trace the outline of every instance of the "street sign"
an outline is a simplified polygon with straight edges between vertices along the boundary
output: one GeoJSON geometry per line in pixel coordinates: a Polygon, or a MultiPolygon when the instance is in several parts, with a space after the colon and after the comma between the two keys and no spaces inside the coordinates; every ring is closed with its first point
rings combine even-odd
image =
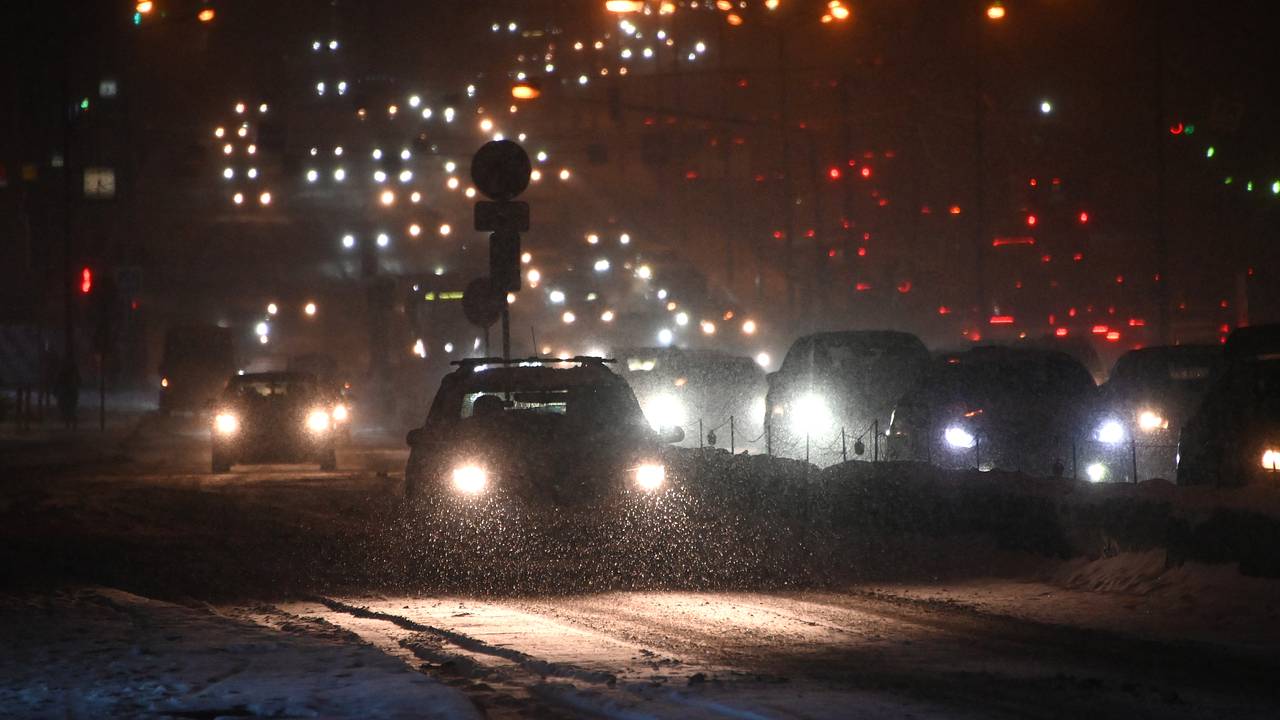
{"type": "Polygon", "coordinates": [[[464,314],[468,321],[478,327],[487,328],[493,325],[499,319],[506,300],[505,296],[492,285],[489,278],[481,277],[471,281],[464,290],[462,305],[464,314]]]}
{"type": "Polygon", "coordinates": [[[520,235],[515,232],[493,232],[490,237],[490,281],[495,291],[500,293],[517,292],[521,289],[521,248],[520,235]]]}
{"type": "Polygon", "coordinates": [[[527,232],[530,227],[529,206],[527,202],[519,201],[477,201],[474,207],[474,214],[475,230],[482,232],[527,232]]]}
{"type": "Polygon", "coordinates": [[[528,155],[520,145],[510,140],[488,141],[473,156],[471,167],[471,176],[474,184],[479,191],[491,200],[500,201],[512,200],[525,190],[529,185],[532,168],[528,155]]]}

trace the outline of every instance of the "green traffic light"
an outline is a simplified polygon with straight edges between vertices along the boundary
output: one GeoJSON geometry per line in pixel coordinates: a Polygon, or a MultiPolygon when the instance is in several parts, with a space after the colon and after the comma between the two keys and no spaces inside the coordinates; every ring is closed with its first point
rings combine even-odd
{"type": "Polygon", "coordinates": [[[1224,184],[1228,185],[1232,184],[1234,180],[1232,176],[1227,176],[1224,180],[1224,184]]]}
{"type": "Polygon", "coordinates": [[[1246,191],[1251,192],[1253,191],[1253,181],[1248,181],[1246,184],[1246,191]]]}
{"type": "Polygon", "coordinates": [[[1274,194],[1280,194],[1280,179],[1272,182],[1271,189],[1274,194]]]}
{"type": "Polygon", "coordinates": [[[85,111],[89,109],[90,103],[89,99],[87,97],[80,100],[79,106],[82,111],[85,111]]]}
{"type": "Polygon", "coordinates": [[[135,26],[139,26],[142,21],[142,14],[139,12],[135,12],[132,17],[132,21],[135,26]]]}
{"type": "Polygon", "coordinates": [[[1186,124],[1184,132],[1187,136],[1195,133],[1196,127],[1194,124],[1186,124]]]}
{"type": "Polygon", "coordinates": [[[1216,152],[1214,146],[1209,146],[1206,150],[1206,158],[1213,158],[1216,152]]]}

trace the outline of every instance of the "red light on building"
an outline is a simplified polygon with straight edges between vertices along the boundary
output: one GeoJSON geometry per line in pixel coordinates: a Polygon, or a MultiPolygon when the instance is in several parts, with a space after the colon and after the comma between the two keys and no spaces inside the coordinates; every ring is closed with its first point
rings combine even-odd
{"type": "Polygon", "coordinates": [[[1052,326],[1056,324],[1056,317],[1053,313],[1048,316],[1048,324],[1052,326]]]}
{"type": "Polygon", "coordinates": [[[1029,179],[1029,186],[1033,188],[1038,186],[1038,179],[1033,177],[1029,179]]]}
{"type": "Polygon", "coordinates": [[[1089,221],[1089,216],[1088,212],[1082,211],[1078,214],[1078,219],[1081,224],[1087,224],[1089,221]]]}
{"type": "Polygon", "coordinates": [[[1121,335],[1119,331],[1112,330],[1106,333],[1105,338],[1108,342],[1115,342],[1120,341],[1121,335]]]}
{"type": "Polygon", "coordinates": [[[1034,245],[1036,241],[1032,236],[1015,236],[1013,237],[997,237],[992,240],[992,247],[999,247],[1019,245],[1034,245]]]}
{"type": "Polygon", "coordinates": [[[804,234],[806,238],[814,238],[816,234],[815,229],[809,228],[804,234]]]}
{"type": "Polygon", "coordinates": [[[1082,261],[1084,256],[1082,252],[1076,252],[1073,256],[1073,260],[1077,262],[1082,261]]]}
{"type": "Polygon", "coordinates": [[[1073,318],[1076,317],[1077,313],[1077,309],[1075,307],[1071,307],[1068,311],[1068,316],[1073,318]]]}
{"type": "Polygon", "coordinates": [[[1219,329],[1219,333],[1226,334],[1230,332],[1230,326],[1227,324],[1222,324],[1219,329]]]}
{"type": "Polygon", "coordinates": [[[80,290],[82,294],[88,294],[92,291],[93,281],[91,268],[85,267],[81,269],[80,280],[80,290]]]}
{"type": "Polygon", "coordinates": [[[782,230],[775,230],[772,234],[774,239],[781,239],[785,236],[782,230]]]}
{"type": "Polygon", "coordinates": [[[833,181],[838,180],[842,177],[842,172],[840,168],[836,166],[833,166],[828,169],[827,174],[828,178],[833,181]]]}
{"type": "Polygon", "coordinates": [[[913,286],[911,280],[902,280],[897,286],[897,291],[902,294],[908,293],[911,291],[913,286]]]}
{"type": "Polygon", "coordinates": [[[1118,284],[1123,284],[1124,282],[1124,276],[1122,275],[1117,275],[1115,278],[1115,282],[1118,284]]]}
{"type": "Polygon", "coordinates": [[[837,258],[837,250],[834,248],[830,248],[827,253],[827,258],[837,258]]]}
{"type": "Polygon", "coordinates": [[[1038,220],[1037,216],[1033,214],[1026,215],[1026,223],[1028,227],[1033,227],[1037,225],[1038,220]]]}
{"type": "Polygon", "coordinates": [[[870,178],[872,174],[872,169],[868,166],[862,166],[860,173],[863,178],[870,178]]]}
{"type": "Polygon", "coordinates": [[[872,288],[871,284],[866,282],[857,282],[855,285],[855,291],[863,292],[871,290],[872,288]]]}
{"type": "Polygon", "coordinates": [[[1091,328],[1091,333],[1099,335],[1104,335],[1109,332],[1109,327],[1106,325],[1096,325],[1091,328]]]}
{"type": "Polygon", "coordinates": [[[1014,324],[1014,317],[1010,315],[994,315],[989,318],[989,323],[992,325],[1010,325],[1014,324]]]}
{"type": "Polygon", "coordinates": [[[929,205],[925,205],[921,207],[921,215],[929,215],[933,213],[929,205]]]}
{"type": "Polygon", "coordinates": [[[1059,327],[1055,329],[1055,336],[1060,337],[1065,337],[1069,335],[1069,330],[1065,327],[1059,327]]]}
{"type": "Polygon", "coordinates": [[[962,213],[962,208],[957,204],[952,204],[949,209],[949,213],[952,215],[958,215],[962,213]]]}
{"type": "Polygon", "coordinates": [[[1224,300],[1221,300],[1219,305],[1221,309],[1227,309],[1229,308],[1229,304],[1227,300],[1223,299],[1224,300]]]}
{"type": "Polygon", "coordinates": [[[1050,262],[1052,258],[1050,254],[1045,254],[1041,256],[1041,262],[1046,264],[1050,262]]]}
{"type": "Polygon", "coordinates": [[[1142,318],[1130,318],[1127,324],[1131,327],[1145,327],[1145,320],[1142,318]]]}
{"type": "Polygon", "coordinates": [[[867,254],[867,247],[859,247],[856,254],[860,257],[865,257],[867,254]]]}
{"type": "Polygon", "coordinates": [[[947,315],[951,313],[951,309],[947,306],[943,305],[938,307],[937,311],[939,315],[947,315]]]}
{"type": "Polygon", "coordinates": [[[685,174],[686,180],[694,180],[698,179],[699,175],[696,170],[688,170],[685,174]]]}

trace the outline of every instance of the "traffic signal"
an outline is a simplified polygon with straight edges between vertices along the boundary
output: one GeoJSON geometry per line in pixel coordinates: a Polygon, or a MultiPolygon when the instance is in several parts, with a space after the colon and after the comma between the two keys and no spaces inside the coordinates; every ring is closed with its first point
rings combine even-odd
{"type": "Polygon", "coordinates": [[[82,268],[80,275],[79,287],[82,294],[87,295],[91,293],[93,288],[93,274],[91,268],[86,266],[82,268]]]}

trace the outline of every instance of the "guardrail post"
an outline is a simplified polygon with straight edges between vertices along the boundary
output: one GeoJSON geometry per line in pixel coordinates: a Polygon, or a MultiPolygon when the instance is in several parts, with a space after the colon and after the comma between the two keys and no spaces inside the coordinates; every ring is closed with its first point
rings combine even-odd
{"type": "Polygon", "coordinates": [[[1078,445],[1077,440],[1073,437],[1072,444],[1072,462],[1073,482],[1079,482],[1078,467],[1078,461],[1077,457],[1078,453],[1077,449],[1078,445]]]}
{"type": "Polygon", "coordinates": [[[1133,484],[1138,484],[1138,465],[1136,447],[1136,437],[1131,437],[1131,455],[1133,484]]]}
{"type": "Polygon", "coordinates": [[[736,454],[735,435],[735,421],[734,416],[731,415],[729,419],[730,439],[730,447],[731,455],[736,454]]]}
{"type": "Polygon", "coordinates": [[[873,462],[878,462],[879,436],[879,429],[878,418],[873,420],[873,462]]]}
{"type": "Polygon", "coordinates": [[[766,417],[765,428],[766,450],[766,456],[772,457],[772,445],[771,428],[772,424],[770,420],[766,417]]]}
{"type": "Polygon", "coordinates": [[[810,435],[806,430],[805,437],[805,461],[807,464],[810,460],[810,435]]]}
{"type": "Polygon", "coordinates": [[[981,472],[981,438],[980,434],[975,433],[974,437],[975,443],[974,447],[975,449],[975,469],[981,472]]]}
{"type": "Polygon", "coordinates": [[[703,423],[702,419],[700,418],[698,419],[699,435],[699,450],[704,449],[703,423]]]}
{"type": "Polygon", "coordinates": [[[842,462],[848,462],[847,454],[847,450],[846,431],[843,425],[841,429],[842,462]]]}

